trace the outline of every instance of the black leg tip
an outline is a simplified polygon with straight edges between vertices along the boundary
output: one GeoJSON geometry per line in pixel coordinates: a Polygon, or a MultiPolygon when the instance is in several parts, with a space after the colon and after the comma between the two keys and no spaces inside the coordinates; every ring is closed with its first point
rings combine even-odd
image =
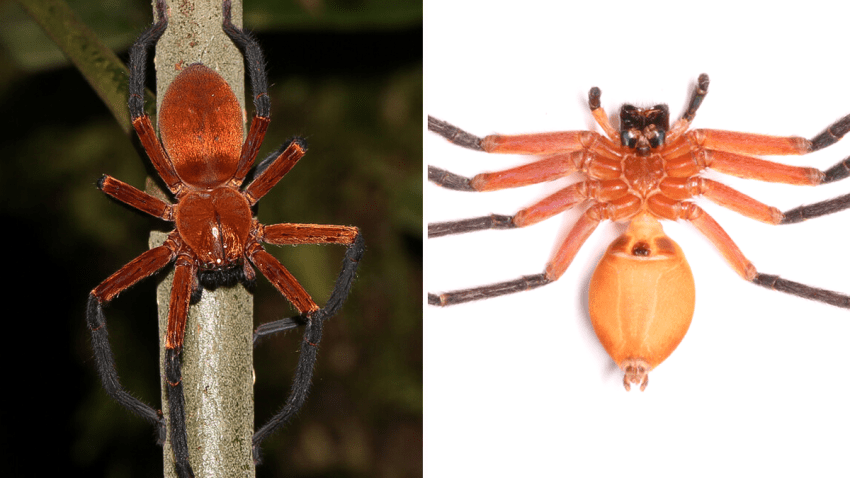
{"type": "Polygon", "coordinates": [[[601,90],[597,87],[592,87],[589,92],[588,96],[588,100],[589,106],[592,111],[597,109],[602,105],[600,100],[601,96],[601,90]]]}
{"type": "Polygon", "coordinates": [[[483,151],[481,144],[482,140],[478,137],[460,129],[448,123],[428,115],[428,130],[438,134],[449,141],[459,146],[478,151],[483,151]]]}
{"type": "Polygon", "coordinates": [[[470,184],[471,180],[470,179],[437,167],[429,166],[428,169],[428,180],[435,184],[450,190],[463,191],[476,191],[470,184]]]}
{"type": "Polygon", "coordinates": [[[698,76],[698,88],[700,94],[706,94],[708,89],[709,84],[710,82],[708,74],[703,73],[698,76]]]}
{"type": "Polygon", "coordinates": [[[289,141],[290,145],[294,144],[296,145],[304,151],[306,152],[308,148],[307,142],[305,138],[297,136],[293,136],[289,141]]]}
{"type": "Polygon", "coordinates": [[[828,290],[812,287],[807,285],[781,278],[779,276],[760,273],[751,281],[757,285],[810,300],[821,302],[841,308],[850,308],[850,296],[828,290]]]}

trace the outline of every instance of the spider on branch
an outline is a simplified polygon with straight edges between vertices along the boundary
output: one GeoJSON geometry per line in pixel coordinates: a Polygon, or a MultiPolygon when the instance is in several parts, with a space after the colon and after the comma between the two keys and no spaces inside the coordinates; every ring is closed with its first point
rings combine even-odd
{"type": "Polygon", "coordinates": [[[98,369],[104,388],[118,403],[157,426],[159,443],[163,443],[168,429],[176,470],[181,478],[193,476],[187,443],[181,364],[181,355],[189,305],[200,298],[203,289],[239,283],[249,286],[256,280],[256,267],[298,311],[299,315],[259,326],[254,338],[304,325],[305,329],[292,389],[282,409],[253,435],[253,460],[259,461],[259,444],[277,428],[286,423],[301,407],[308,393],[324,322],[339,310],[348,295],[365,245],[357,227],[290,223],[263,225],[252,216],[252,207],[290,171],[306,152],[306,143],[297,137],[259,164],[249,184],[243,184],[252,167],[270,120],[270,103],[262,51],[254,38],[231,22],[231,0],[223,0],[223,30],[244,53],[253,91],[255,114],[244,142],[241,107],[229,86],[217,72],[199,62],[186,67],[166,90],[159,113],[159,139],[143,104],[147,50],[155,45],[168,26],[168,13],[164,0],[156,1],[158,20],[140,36],[130,49],[129,105],[132,123],[147,154],[176,202],[170,204],[106,174],[98,181],[98,188],[113,198],[175,226],[162,245],[146,251],[99,284],[89,295],[86,315],[98,369]],[[167,425],[160,412],[130,395],[120,384],[109,342],[103,308],[125,289],[173,264],[175,271],[168,312],[164,365],[170,419],[167,425]],[[342,267],[326,306],[320,308],[293,275],[263,247],[263,243],[278,245],[319,244],[339,244],[347,247],[342,267]]]}

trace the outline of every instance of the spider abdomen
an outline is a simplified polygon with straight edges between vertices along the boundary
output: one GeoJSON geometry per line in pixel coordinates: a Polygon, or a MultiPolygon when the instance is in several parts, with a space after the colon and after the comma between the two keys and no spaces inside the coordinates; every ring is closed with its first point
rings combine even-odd
{"type": "Polygon", "coordinates": [[[183,70],[172,82],[163,98],[159,118],[159,125],[162,142],[178,175],[185,183],[202,188],[211,188],[222,184],[233,177],[236,171],[241,152],[243,139],[243,119],[241,107],[230,87],[220,75],[203,64],[196,63],[183,70]]]}
{"type": "Polygon", "coordinates": [[[177,230],[185,242],[198,258],[202,269],[225,269],[241,262],[251,228],[252,215],[248,201],[236,190],[225,186],[208,191],[192,191],[181,199],[177,206],[176,221],[177,230]]]}
{"type": "Polygon", "coordinates": [[[640,214],[631,223],[626,233],[613,242],[599,263],[591,279],[589,295],[590,315],[594,329],[601,343],[618,366],[625,371],[624,384],[629,390],[629,383],[640,383],[643,390],[646,385],[648,372],[665,360],[680,343],[688,329],[694,312],[695,296],[693,275],[680,247],[665,235],[658,221],[648,214],[640,214]]]}

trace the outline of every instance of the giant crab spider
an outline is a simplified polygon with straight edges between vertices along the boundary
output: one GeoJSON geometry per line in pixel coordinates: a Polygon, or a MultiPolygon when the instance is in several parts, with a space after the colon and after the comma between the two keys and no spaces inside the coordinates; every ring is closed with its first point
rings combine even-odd
{"type": "Polygon", "coordinates": [[[163,244],[139,255],[91,291],[86,314],[98,369],[104,388],[118,403],[157,426],[158,442],[163,443],[168,429],[176,471],[181,478],[193,477],[187,442],[181,364],[181,356],[189,304],[200,297],[201,289],[240,283],[250,285],[256,278],[255,266],[297,310],[299,315],[259,326],[254,338],[304,325],[305,330],[292,389],[282,409],[254,434],[252,441],[254,460],[259,462],[259,444],[297,412],[307,397],[324,322],[339,310],[348,294],[365,245],[357,227],[290,223],[263,225],[253,218],[251,209],[306,153],[305,141],[295,138],[259,165],[252,181],[243,186],[257,154],[271,118],[264,61],[260,47],[253,37],[231,23],[231,0],[223,0],[223,30],[244,53],[252,85],[255,115],[244,143],[241,109],[230,87],[217,72],[199,62],[186,67],[168,87],[159,112],[160,138],[156,135],[150,118],[144,111],[144,86],[147,50],[154,46],[169,24],[165,0],[156,1],[158,20],[139,37],[130,50],[129,107],[133,125],[152,164],[177,202],[170,204],[108,175],[102,176],[97,187],[114,199],[176,226],[163,244]],[[172,264],[175,268],[166,332],[165,375],[170,422],[166,424],[161,413],[128,393],[120,383],[108,337],[103,307],[129,287],[172,264]],[[325,307],[319,307],[291,273],[263,247],[262,243],[281,245],[314,244],[339,244],[347,247],[341,271],[325,307]]]}
{"type": "Polygon", "coordinates": [[[850,208],[850,195],[782,212],[717,181],[699,176],[706,168],[739,177],[797,185],[818,185],[850,176],[850,157],[825,171],[762,160],[755,155],[802,155],[833,145],[850,130],[850,114],[837,121],[813,138],[781,137],[706,129],[688,129],[708,91],[709,79],[704,73],[699,78],[683,117],[670,126],[668,105],[640,108],[626,104],[621,109],[619,130],[612,125],[600,103],[601,91],[595,87],[589,91],[589,104],[593,117],[605,134],[583,131],[478,137],[437,118],[429,117],[427,129],[464,148],[491,153],[535,155],[540,159],[522,166],[467,178],[436,167],[429,167],[429,181],[452,190],[478,192],[520,187],[581,173],[587,177],[511,215],[496,215],[429,224],[429,238],[490,229],[507,229],[530,226],[574,207],[587,206],[546,266],[545,272],[484,286],[427,295],[429,305],[446,306],[524,291],[551,283],[562,276],[586,240],[603,220],[629,222],[626,232],[611,244],[591,279],[589,297],[591,322],[604,348],[623,371],[625,389],[636,383],[645,390],[649,373],[672,353],[687,331],[693,315],[695,300],[693,277],[680,247],[664,234],[658,219],[689,221],[714,244],[737,274],[746,280],[765,287],[850,309],[850,296],[812,287],[758,271],[722,227],[690,198],[701,196],[750,218],[771,224],[788,224],[850,208]]]}

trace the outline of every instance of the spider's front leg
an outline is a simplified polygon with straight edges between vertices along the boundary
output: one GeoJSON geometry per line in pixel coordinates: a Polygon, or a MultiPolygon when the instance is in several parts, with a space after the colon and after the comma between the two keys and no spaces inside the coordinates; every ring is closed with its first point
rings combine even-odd
{"type": "Polygon", "coordinates": [[[235,26],[232,22],[232,6],[230,0],[224,0],[222,4],[223,16],[223,30],[240,49],[247,63],[247,68],[251,84],[255,114],[243,146],[235,177],[235,179],[241,183],[250,170],[252,164],[258,153],[270,121],[270,98],[268,94],[268,82],[265,67],[265,61],[260,46],[251,34],[235,26]]]}
{"type": "Polygon", "coordinates": [[[596,133],[588,131],[575,131],[507,136],[495,135],[480,138],[446,122],[429,116],[428,121],[429,130],[438,134],[453,143],[470,149],[492,153],[544,155],[544,157],[528,164],[502,171],[479,174],[472,178],[467,178],[429,165],[428,180],[447,189],[466,191],[488,191],[525,186],[553,180],[567,176],[581,169],[590,168],[596,162],[600,163],[595,167],[616,168],[619,160],[619,154],[615,145],[606,138],[596,133]]]}
{"type": "Polygon", "coordinates": [[[150,27],[142,33],[130,49],[129,78],[129,109],[133,126],[154,167],[170,191],[175,194],[180,190],[182,183],[156,134],[150,118],[144,111],[144,90],[148,49],[154,46],[165,31],[168,24],[167,8],[164,0],[157,0],[156,5],[158,20],[150,27]]]}
{"type": "Polygon", "coordinates": [[[429,129],[456,144],[472,149],[494,153],[536,154],[546,156],[531,163],[506,170],[479,174],[472,178],[467,178],[433,166],[428,167],[428,180],[447,189],[463,191],[489,191],[526,186],[565,177],[579,170],[587,171],[591,177],[612,179],[604,181],[591,180],[574,184],[555,193],[511,216],[494,214],[487,216],[462,220],[429,224],[428,232],[429,238],[488,229],[507,229],[532,225],[589,199],[606,201],[621,196],[625,190],[625,183],[619,180],[621,166],[618,152],[615,145],[599,134],[587,131],[577,131],[509,136],[494,135],[483,138],[477,137],[441,120],[429,116],[429,129]]]}
{"type": "MultiPolygon", "coordinates": [[[[707,154],[717,156],[710,167],[719,171],[743,177],[794,184],[826,184],[847,178],[850,174],[850,157],[845,158],[823,172],[813,168],[794,167],[748,157],[751,155],[773,155],[806,154],[823,149],[836,143],[850,131],[850,114],[836,121],[819,134],[810,139],[795,137],[782,137],[714,130],[694,130],[686,134],[692,143],[705,148],[707,154]],[[791,179],[795,170],[797,171],[798,180],[791,179]]],[[[850,194],[792,209],[783,213],[781,224],[795,223],[850,208],[850,194]]]]}

